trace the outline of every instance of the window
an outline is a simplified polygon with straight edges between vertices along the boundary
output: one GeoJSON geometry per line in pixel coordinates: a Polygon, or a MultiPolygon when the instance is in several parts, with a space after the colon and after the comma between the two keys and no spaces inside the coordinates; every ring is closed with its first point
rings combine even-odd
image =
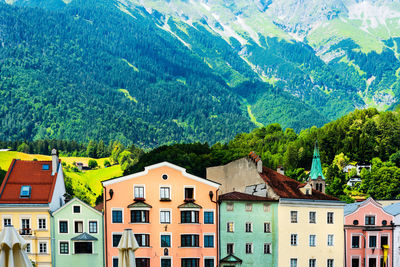
{"type": "Polygon", "coordinates": [[[314,235],[310,235],[309,238],[309,246],[313,246],[312,247],[316,246],[316,236],[314,235]]]}
{"type": "Polygon", "coordinates": [[[360,246],[360,236],[356,235],[354,236],[352,236],[352,248],[359,248],[360,246]]]}
{"type": "Polygon", "coordinates": [[[131,223],[149,223],[149,211],[147,210],[131,210],[131,223]]]}
{"type": "Polygon", "coordinates": [[[185,188],[185,200],[193,200],[194,198],[194,188],[190,187],[186,187],[188,188],[185,188]]]}
{"type": "Polygon", "coordinates": [[[251,222],[247,222],[245,225],[245,232],[252,232],[252,223],[251,222]]]}
{"type": "Polygon", "coordinates": [[[39,253],[43,254],[47,253],[47,243],[45,242],[39,242],[39,253]]]}
{"type": "Polygon", "coordinates": [[[185,235],[181,235],[181,247],[199,247],[199,235],[183,234],[185,235]]]}
{"type": "Polygon", "coordinates": [[[69,254],[69,243],[67,242],[62,242],[58,243],[60,244],[60,249],[59,253],[62,254],[69,254]]]}
{"type": "Polygon", "coordinates": [[[214,212],[212,211],[205,211],[204,214],[204,224],[214,224],[214,212]]]}
{"type": "Polygon", "coordinates": [[[161,235],[161,247],[171,247],[171,236],[169,235],[161,235]]]}
{"type": "Polygon", "coordinates": [[[251,243],[246,243],[246,254],[252,254],[253,252],[253,244],[251,243]]]}
{"type": "Polygon", "coordinates": [[[370,237],[369,235],[369,248],[376,248],[377,240],[377,236],[375,236],[371,235],[370,237]]]}
{"type": "Polygon", "coordinates": [[[386,245],[388,245],[388,236],[384,235],[382,235],[381,238],[381,246],[386,245]]]}
{"type": "Polygon", "coordinates": [[[98,232],[97,225],[97,221],[89,221],[89,233],[96,233],[98,232]]]}
{"type": "Polygon", "coordinates": [[[181,211],[181,223],[199,223],[199,211],[181,211]]]}
{"type": "Polygon", "coordinates": [[[264,254],[271,254],[272,253],[271,250],[271,243],[264,243],[264,254]]]}
{"type": "Polygon", "coordinates": [[[297,223],[297,211],[292,211],[290,212],[291,214],[291,223],[297,223]]]}
{"type": "Polygon", "coordinates": [[[171,223],[171,218],[170,211],[160,211],[160,223],[169,224],[171,223]]]}
{"type": "Polygon", "coordinates": [[[118,245],[122,236],[122,234],[112,234],[112,246],[114,247],[118,247],[118,245]]]}
{"type": "Polygon", "coordinates": [[[214,259],[205,259],[204,262],[204,267],[214,267],[214,259]]]}
{"type": "Polygon", "coordinates": [[[291,244],[292,246],[296,246],[297,244],[297,234],[291,234],[291,244]]]}
{"type": "Polygon", "coordinates": [[[360,265],[359,264],[359,260],[360,262],[359,258],[352,258],[352,263],[351,267],[359,267],[360,265]]]}
{"type": "Polygon", "coordinates": [[[365,225],[375,225],[375,216],[372,216],[369,215],[365,216],[365,225]]]}
{"type": "Polygon", "coordinates": [[[134,198],[137,199],[142,199],[146,198],[144,196],[144,187],[142,186],[134,186],[134,198]]]}
{"type": "Polygon", "coordinates": [[[21,224],[22,228],[20,234],[23,235],[31,235],[32,233],[30,226],[30,219],[21,219],[21,224]]]}
{"type": "Polygon", "coordinates": [[[265,222],[264,225],[264,233],[271,233],[271,227],[270,222],[265,222]]]}
{"type": "Polygon", "coordinates": [[[234,209],[234,203],[230,202],[228,204],[227,202],[226,210],[229,211],[233,211],[234,209]]]}
{"type": "Polygon", "coordinates": [[[113,258],[113,266],[111,267],[118,267],[118,258],[113,258]]]}
{"type": "Polygon", "coordinates": [[[50,169],[50,165],[48,164],[43,164],[42,166],[42,170],[49,170],[50,169]]]}
{"type": "Polygon", "coordinates": [[[31,194],[31,186],[25,185],[23,186],[21,186],[20,194],[20,198],[30,198],[31,194]]]}
{"type": "Polygon", "coordinates": [[[270,212],[270,204],[265,204],[263,205],[264,211],[265,212],[270,212]]]}
{"type": "Polygon", "coordinates": [[[93,253],[92,242],[74,242],[74,253],[77,254],[91,254],[93,253]]]}
{"type": "Polygon", "coordinates": [[[309,259],[309,267],[316,267],[316,259],[309,259]]]}
{"type": "Polygon", "coordinates": [[[41,230],[48,228],[46,226],[46,219],[44,218],[39,218],[38,221],[38,229],[42,229],[41,230]]]}
{"type": "Polygon", "coordinates": [[[183,258],[185,259],[181,259],[181,267],[199,267],[199,259],[197,258],[183,258]]]}
{"type": "Polygon", "coordinates": [[[327,267],[334,267],[334,260],[332,259],[328,259],[327,262],[327,267]]]}
{"type": "Polygon", "coordinates": [[[11,218],[4,218],[3,221],[3,227],[8,225],[12,225],[12,223],[11,218]]]}
{"type": "Polygon", "coordinates": [[[68,221],[59,221],[59,233],[68,233],[68,221]]]}
{"type": "Polygon", "coordinates": [[[328,212],[327,215],[327,223],[329,224],[333,224],[334,220],[334,213],[332,212],[328,212]]]}
{"type": "Polygon", "coordinates": [[[290,267],[297,267],[297,258],[291,258],[290,261],[290,267]]]}
{"type": "Polygon", "coordinates": [[[31,253],[31,244],[29,243],[27,243],[26,249],[26,253],[31,253]]]}
{"type": "Polygon", "coordinates": [[[333,246],[333,242],[334,236],[333,234],[328,234],[327,241],[327,245],[329,246],[333,246]]]}
{"type": "Polygon", "coordinates": [[[77,233],[83,233],[83,222],[81,221],[75,221],[74,224],[74,232],[77,233]]]}
{"type": "Polygon", "coordinates": [[[82,207],[78,206],[73,206],[73,213],[80,213],[80,208],[82,207]]]}
{"type": "Polygon", "coordinates": [[[150,259],[148,258],[137,258],[135,259],[136,267],[150,267],[150,259]]]}
{"type": "Polygon", "coordinates": [[[171,265],[171,259],[161,259],[161,267],[171,267],[172,263],[171,265]]]}
{"type": "Polygon", "coordinates": [[[234,232],[234,223],[232,222],[228,222],[227,225],[227,232],[234,232]]]}
{"type": "Polygon", "coordinates": [[[150,245],[149,238],[150,240],[150,235],[148,234],[135,234],[135,237],[137,241],[139,246],[142,247],[149,247],[150,245]]]}
{"type": "Polygon", "coordinates": [[[123,222],[122,215],[122,210],[112,210],[112,223],[121,223],[123,222]]]}
{"type": "Polygon", "coordinates": [[[252,204],[250,203],[246,203],[245,207],[245,211],[250,212],[252,211],[252,204]]]}
{"type": "Polygon", "coordinates": [[[204,235],[204,247],[209,248],[213,248],[214,246],[214,235],[204,235]]]}
{"type": "Polygon", "coordinates": [[[234,244],[232,243],[227,243],[227,253],[228,255],[233,254],[234,254],[234,244]]]}
{"type": "Polygon", "coordinates": [[[170,200],[170,188],[168,187],[160,187],[160,199],[163,200],[170,200]]]}
{"type": "Polygon", "coordinates": [[[309,223],[316,223],[316,212],[309,212],[309,223]]]}

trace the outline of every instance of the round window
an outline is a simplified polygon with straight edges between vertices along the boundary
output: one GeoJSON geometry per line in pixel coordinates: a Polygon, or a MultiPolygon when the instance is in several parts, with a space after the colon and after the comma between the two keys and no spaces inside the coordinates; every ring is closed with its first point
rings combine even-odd
{"type": "Polygon", "coordinates": [[[167,174],[163,174],[162,177],[163,180],[167,180],[168,179],[168,175],[167,174]]]}

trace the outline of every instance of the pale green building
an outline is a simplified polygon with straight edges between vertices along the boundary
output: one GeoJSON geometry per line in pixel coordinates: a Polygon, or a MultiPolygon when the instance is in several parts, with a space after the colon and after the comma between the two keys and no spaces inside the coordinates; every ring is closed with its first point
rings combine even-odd
{"type": "Polygon", "coordinates": [[[53,253],[52,254],[52,267],[91,266],[101,267],[104,266],[104,245],[103,238],[104,234],[103,221],[103,214],[95,209],[91,207],[77,198],[74,198],[51,214],[51,232],[53,253]]]}
{"type": "Polygon", "coordinates": [[[232,192],[220,196],[220,256],[220,267],[232,267],[245,266],[249,267],[272,266],[277,266],[278,254],[278,242],[277,238],[278,232],[277,223],[278,213],[278,201],[263,197],[237,192],[232,192]]]}

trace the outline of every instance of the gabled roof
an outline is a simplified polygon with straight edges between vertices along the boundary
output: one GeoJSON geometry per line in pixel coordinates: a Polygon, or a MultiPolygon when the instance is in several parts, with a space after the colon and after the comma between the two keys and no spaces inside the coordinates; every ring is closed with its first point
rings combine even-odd
{"type": "Polygon", "coordinates": [[[95,237],[85,232],[75,237],[71,238],[71,240],[76,241],[95,241],[99,240],[95,237]]]}
{"type": "Polygon", "coordinates": [[[242,263],[242,260],[239,258],[231,254],[230,254],[219,261],[222,263],[242,263]]]}
{"type": "Polygon", "coordinates": [[[138,201],[140,202],[135,202],[127,206],[129,208],[152,208],[152,206],[144,202],[138,201]]]}
{"type": "Polygon", "coordinates": [[[369,204],[370,203],[374,205],[379,208],[383,209],[384,212],[390,215],[392,215],[392,214],[388,212],[385,208],[383,208],[381,204],[377,202],[371,197],[370,197],[364,201],[360,202],[357,202],[345,205],[344,210],[344,216],[350,215],[351,214],[355,212],[360,208],[369,204]]]}
{"type": "Polygon", "coordinates": [[[177,207],[180,208],[184,208],[197,209],[201,209],[203,208],[199,205],[195,203],[191,202],[187,202],[187,203],[182,204],[177,207]]]}
{"type": "Polygon", "coordinates": [[[273,201],[277,202],[279,200],[275,200],[270,198],[252,195],[234,191],[236,192],[232,192],[224,194],[220,196],[219,195],[219,200],[224,201],[228,200],[231,201],[273,201]]]}
{"type": "Polygon", "coordinates": [[[92,209],[92,210],[100,215],[102,215],[102,212],[98,210],[93,207],[92,207],[78,198],[76,197],[73,198],[65,204],[56,210],[52,213],[53,216],[62,210],[65,209],[70,206],[77,202],[83,206],[88,207],[86,208],[92,209]]]}
{"type": "Polygon", "coordinates": [[[50,203],[52,198],[53,193],[57,178],[57,172],[52,177],[52,161],[23,161],[14,159],[11,164],[0,188],[0,204],[8,203],[29,204],[43,204],[50,203]],[[21,186],[31,186],[31,193],[29,198],[20,198],[21,186]],[[49,169],[44,170],[43,165],[49,165],[49,169]]]}
{"type": "Polygon", "coordinates": [[[183,176],[196,181],[218,188],[220,185],[219,183],[203,178],[190,174],[186,172],[186,169],[171,163],[165,161],[163,162],[145,167],[145,170],[141,172],[136,173],[125,176],[114,178],[104,181],[102,181],[103,186],[107,186],[116,183],[143,176],[147,174],[151,170],[156,169],[162,167],[168,167],[177,170],[181,172],[183,176]]]}
{"type": "Polygon", "coordinates": [[[280,198],[299,199],[324,200],[331,200],[338,201],[338,199],[334,197],[325,194],[319,191],[313,189],[311,195],[306,195],[301,192],[300,188],[305,185],[297,181],[279,173],[267,167],[263,167],[262,172],[260,175],[261,177],[272,189],[280,198]]]}

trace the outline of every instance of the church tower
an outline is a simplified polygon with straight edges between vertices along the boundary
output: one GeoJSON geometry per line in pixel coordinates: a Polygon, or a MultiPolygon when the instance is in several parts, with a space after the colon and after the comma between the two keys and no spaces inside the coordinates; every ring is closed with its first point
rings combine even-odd
{"type": "Polygon", "coordinates": [[[315,144],[313,157],[311,169],[309,177],[309,183],[313,189],[325,193],[325,178],[323,174],[322,169],[319,151],[318,144],[316,140],[315,144]]]}

